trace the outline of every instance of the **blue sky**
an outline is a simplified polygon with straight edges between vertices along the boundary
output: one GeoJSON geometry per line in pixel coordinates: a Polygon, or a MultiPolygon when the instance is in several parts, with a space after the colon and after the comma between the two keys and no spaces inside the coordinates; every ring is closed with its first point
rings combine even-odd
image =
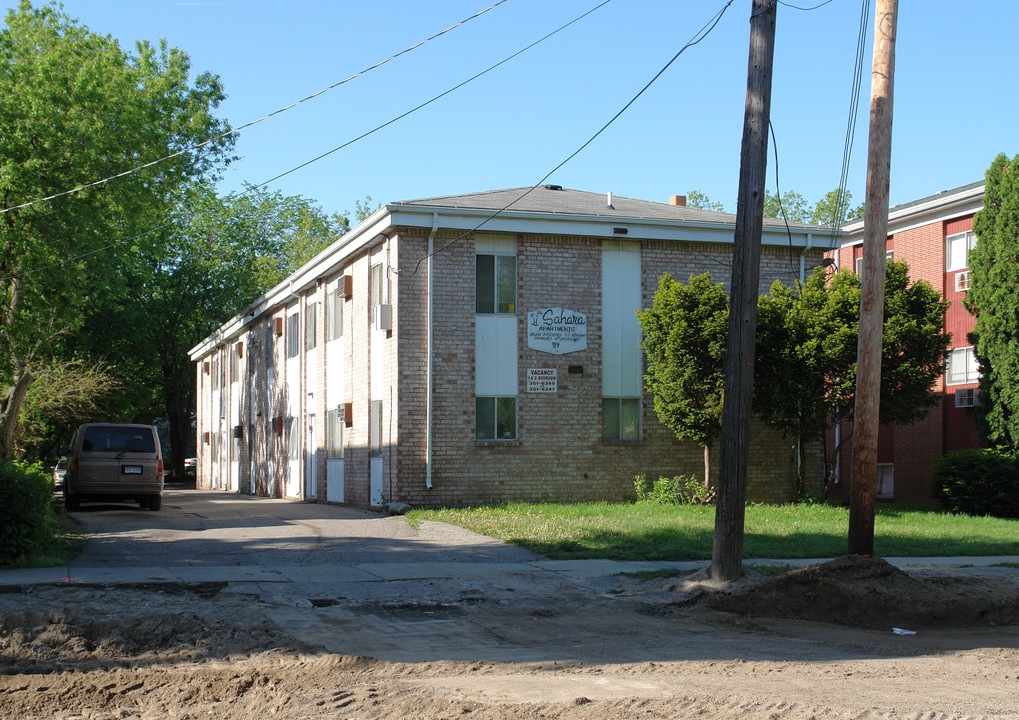
{"type": "MultiPolygon", "coordinates": [[[[570,27],[465,86],[365,138],[270,183],[268,188],[309,198],[327,212],[350,211],[368,195],[373,204],[536,184],[589,140],[725,6],[724,0],[611,0],[570,27]]],[[[63,0],[64,10],[94,32],[111,35],[129,50],[136,39],[165,40],[190,54],[193,70],[219,74],[229,97],[217,113],[235,126],[249,123],[345,79],[494,4],[497,0],[63,0]]],[[[1013,0],[905,1],[899,7],[890,196],[893,205],[979,180],[997,153],[1018,154],[1013,38],[1019,20],[1019,4],[1013,0]]],[[[713,32],[685,51],[635,103],[594,141],[546,180],[566,187],[658,201],[696,189],[735,212],[747,70],[750,0],[733,0],[713,32]]],[[[221,190],[231,192],[246,182],[260,184],[347,143],[444,92],[601,4],[602,0],[507,0],[482,16],[331,91],[240,132],[236,149],[241,158],[228,171],[221,190]]],[[[862,0],[792,0],[778,8],[772,107],[781,191],[795,190],[812,202],[840,183],[862,0]]],[[[863,75],[848,186],[856,204],[864,200],[874,3],[870,0],[863,75]]],[[[768,159],[768,188],[776,189],[774,146],[768,159]]]]}

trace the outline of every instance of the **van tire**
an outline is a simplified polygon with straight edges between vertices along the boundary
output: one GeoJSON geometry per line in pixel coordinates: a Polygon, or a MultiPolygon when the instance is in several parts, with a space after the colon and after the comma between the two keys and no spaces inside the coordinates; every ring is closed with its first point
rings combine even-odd
{"type": "Polygon", "coordinates": [[[161,506],[161,495],[154,495],[149,497],[147,502],[147,506],[149,510],[156,511],[160,510],[161,506]]]}
{"type": "Polygon", "coordinates": [[[64,498],[64,503],[66,511],[75,512],[80,510],[80,499],[75,495],[70,494],[65,491],[64,498]]]}

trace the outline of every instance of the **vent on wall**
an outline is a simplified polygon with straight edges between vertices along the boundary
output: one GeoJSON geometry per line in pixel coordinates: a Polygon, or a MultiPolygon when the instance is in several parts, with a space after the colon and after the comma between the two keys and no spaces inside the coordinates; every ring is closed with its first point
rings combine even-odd
{"type": "Polygon", "coordinates": [[[979,402],[978,388],[964,388],[956,390],[955,395],[955,406],[959,408],[969,408],[977,406],[979,402]]]}
{"type": "Polygon", "coordinates": [[[970,270],[965,270],[955,273],[954,277],[955,291],[960,292],[968,290],[970,286],[970,270]]]}

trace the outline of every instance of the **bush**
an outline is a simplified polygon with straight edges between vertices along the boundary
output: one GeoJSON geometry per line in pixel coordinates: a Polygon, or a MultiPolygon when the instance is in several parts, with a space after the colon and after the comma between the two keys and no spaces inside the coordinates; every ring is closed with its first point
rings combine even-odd
{"type": "Polygon", "coordinates": [[[56,519],[53,507],[53,490],[50,477],[39,464],[0,462],[0,566],[23,566],[33,555],[42,553],[53,537],[56,529],[56,519]]]}
{"type": "Polygon", "coordinates": [[[991,450],[964,450],[951,453],[936,460],[933,478],[934,494],[948,510],[954,513],[1005,518],[1019,518],[1019,458],[991,450]]]}
{"type": "Polygon", "coordinates": [[[651,484],[645,475],[641,474],[636,476],[634,486],[638,502],[658,505],[711,504],[715,498],[715,491],[705,487],[702,481],[692,476],[660,477],[651,484]]]}

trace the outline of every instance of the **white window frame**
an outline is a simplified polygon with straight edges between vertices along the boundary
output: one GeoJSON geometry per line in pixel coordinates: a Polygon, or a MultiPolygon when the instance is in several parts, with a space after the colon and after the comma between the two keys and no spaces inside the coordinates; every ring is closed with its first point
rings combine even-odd
{"type": "Polygon", "coordinates": [[[954,233],[945,237],[945,255],[946,273],[965,269],[969,267],[968,256],[976,244],[976,234],[970,230],[959,233],[954,233]]]}
{"type": "Polygon", "coordinates": [[[343,406],[331,409],[327,412],[327,457],[330,459],[342,459],[344,455],[343,450],[344,420],[345,422],[344,413],[345,409],[343,406]]]}
{"type": "Polygon", "coordinates": [[[978,382],[980,377],[979,364],[975,355],[973,347],[962,347],[949,350],[946,360],[946,385],[958,385],[978,382]],[[959,371],[960,363],[963,369],[959,371]]]}
{"type": "Polygon", "coordinates": [[[305,320],[305,350],[308,351],[314,350],[317,346],[317,326],[318,306],[318,302],[311,302],[306,305],[305,320]]]}
{"type": "MultiPolygon", "coordinates": [[[[862,255],[854,260],[854,270],[856,274],[862,277],[863,263],[863,258],[862,255]]],[[[894,250],[888,250],[885,254],[886,263],[894,260],[894,250]]]]}
{"type": "Polygon", "coordinates": [[[296,312],[286,315],[286,356],[288,359],[297,357],[300,352],[300,312],[296,312]]]}
{"type": "Polygon", "coordinates": [[[345,299],[343,295],[342,288],[338,287],[328,293],[326,304],[326,322],[327,342],[342,337],[343,333],[343,307],[345,299]]]}
{"type": "Polygon", "coordinates": [[[489,315],[515,315],[517,303],[517,259],[515,255],[478,252],[476,256],[476,314],[489,315]],[[482,308],[482,299],[480,290],[483,273],[485,275],[486,285],[490,281],[492,290],[492,308],[482,308]],[[483,270],[480,266],[482,259],[492,258],[492,267],[483,270]]]}

